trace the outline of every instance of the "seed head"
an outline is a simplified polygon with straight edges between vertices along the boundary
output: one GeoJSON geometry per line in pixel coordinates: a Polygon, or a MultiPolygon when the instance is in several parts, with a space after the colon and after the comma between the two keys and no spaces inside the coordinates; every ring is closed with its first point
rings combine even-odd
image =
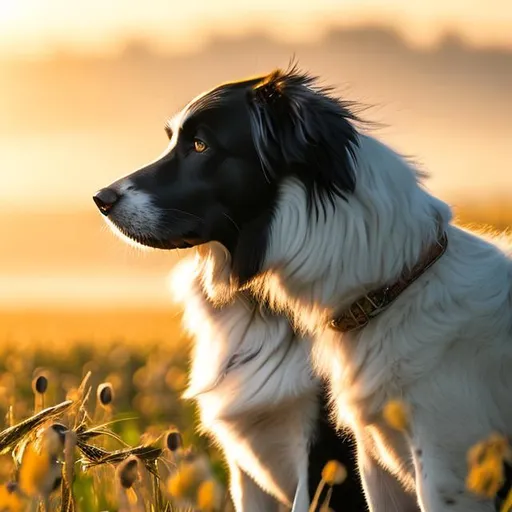
{"type": "Polygon", "coordinates": [[[67,433],[69,429],[64,425],[60,423],[53,423],[50,427],[57,435],[60,442],[61,442],[62,446],[64,446],[66,433],[67,433]]]}
{"type": "Polygon", "coordinates": [[[344,482],[347,476],[347,472],[345,466],[336,460],[331,460],[327,462],[322,471],[322,479],[325,481],[327,485],[331,486],[340,484],[344,482]]]}
{"type": "Polygon", "coordinates": [[[44,375],[40,375],[34,379],[33,382],[33,389],[34,393],[39,394],[43,394],[47,391],[48,385],[48,380],[46,376],[44,375]]]}
{"type": "Polygon", "coordinates": [[[171,428],[167,433],[165,437],[165,444],[166,448],[172,452],[174,452],[183,447],[183,441],[181,433],[175,428],[171,428]]]}
{"type": "Polygon", "coordinates": [[[138,459],[134,456],[130,456],[123,461],[118,467],[117,470],[118,478],[119,482],[124,489],[130,489],[133,485],[138,479],[139,475],[138,470],[138,459]]]}
{"type": "Polygon", "coordinates": [[[99,385],[97,389],[97,396],[98,400],[102,406],[106,407],[110,405],[113,400],[114,396],[113,388],[110,382],[106,382],[99,385]]]}

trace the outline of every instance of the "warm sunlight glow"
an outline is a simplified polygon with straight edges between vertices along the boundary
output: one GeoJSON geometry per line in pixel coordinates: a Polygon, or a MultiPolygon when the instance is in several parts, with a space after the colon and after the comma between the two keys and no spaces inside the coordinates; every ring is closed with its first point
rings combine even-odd
{"type": "Polygon", "coordinates": [[[27,3],[22,2],[18,0],[0,0],[0,25],[4,24],[8,24],[22,17],[25,12],[27,11],[28,7],[27,3]]]}

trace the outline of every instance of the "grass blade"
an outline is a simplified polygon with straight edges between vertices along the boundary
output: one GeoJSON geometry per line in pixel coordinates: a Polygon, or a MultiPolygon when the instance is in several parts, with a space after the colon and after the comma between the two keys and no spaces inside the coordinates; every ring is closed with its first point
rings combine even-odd
{"type": "Polygon", "coordinates": [[[5,454],[13,449],[21,440],[35,429],[45,422],[57,416],[68,409],[74,402],[68,400],[52,407],[47,408],[25,420],[0,432],[0,454],[5,454]]]}

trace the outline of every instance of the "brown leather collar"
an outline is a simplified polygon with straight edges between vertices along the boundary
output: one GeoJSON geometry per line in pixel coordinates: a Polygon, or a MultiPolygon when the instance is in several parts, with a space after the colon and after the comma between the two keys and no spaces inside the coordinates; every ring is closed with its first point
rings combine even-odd
{"type": "Polygon", "coordinates": [[[390,306],[398,297],[402,292],[414,282],[442,256],[446,250],[448,242],[446,232],[442,231],[435,243],[431,245],[418,262],[411,270],[404,272],[400,278],[395,282],[372,291],[354,302],[348,308],[337,315],[329,322],[329,326],[334,329],[341,332],[350,332],[364,327],[375,317],[390,306]]]}

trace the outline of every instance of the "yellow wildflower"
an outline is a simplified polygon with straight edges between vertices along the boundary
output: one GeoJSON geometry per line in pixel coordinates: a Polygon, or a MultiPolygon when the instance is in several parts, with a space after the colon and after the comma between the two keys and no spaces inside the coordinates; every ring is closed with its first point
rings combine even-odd
{"type": "Polygon", "coordinates": [[[482,463],[486,458],[493,457],[498,457],[502,459],[510,459],[510,447],[506,437],[496,433],[494,433],[485,440],[474,445],[468,452],[467,458],[469,466],[482,463]]]}
{"type": "Polygon", "coordinates": [[[14,489],[9,489],[7,485],[0,485],[0,510],[3,512],[22,512],[24,509],[24,503],[19,493],[14,489]]]}
{"type": "Polygon", "coordinates": [[[476,444],[468,451],[467,458],[469,470],[466,480],[466,488],[472,492],[492,499],[504,483],[504,475],[503,464],[504,460],[510,460],[511,450],[506,437],[499,434],[492,434],[489,438],[476,444]]]}
{"type": "Polygon", "coordinates": [[[219,509],[221,505],[220,503],[221,497],[218,486],[213,480],[205,480],[200,484],[197,494],[197,507],[203,511],[208,512],[219,509]]]}
{"type": "Polygon", "coordinates": [[[409,418],[408,409],[405,403],[399,400],[390,400],[385,404],[383,411],[383,415],[384,419],[388,425],[397,430],[402,431],[406,431],[409,426],[409,418]]]}
{"type": "Polygon", "coordinates": [[[327,485],[331,486],[343,483],[347,476],[347,472],[345,467],[341,463],[336,460],[331,460],[327,462],[322,471],[322,478],[327,485]]]}
{"type": "Polygon", "coordinates": [[[490,458],[485,460],[483,464],[473,466],[470,470],[466,479],[466,486],[469,491],[492,499],[496,494],[503,484],[504,479],[502,461],[498,458],[490,458]]]}

